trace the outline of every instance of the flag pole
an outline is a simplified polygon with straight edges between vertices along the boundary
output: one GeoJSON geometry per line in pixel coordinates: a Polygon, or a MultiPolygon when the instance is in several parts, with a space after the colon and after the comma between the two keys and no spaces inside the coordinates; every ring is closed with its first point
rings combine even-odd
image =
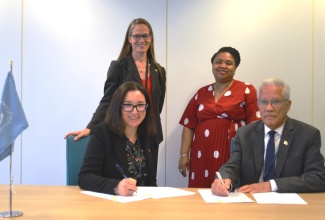
{"type": "MultiPolygon", "coordinates": [[[[23,215],[23,212],[19,211],[12,211],[12,198],[13,184],[12,167],[12,155],[14,144],[10,144],[10,165],[9,169],[10,171],[9,175],[10,180],[9,185],[9,211],[1,212],[0,211],[0,216],[1,218],[5,218],[18,217],[23,215]]],[[[10,70],[12,73],[12,67],[13,61],[11,60],[9,62],[10,70]]]]}

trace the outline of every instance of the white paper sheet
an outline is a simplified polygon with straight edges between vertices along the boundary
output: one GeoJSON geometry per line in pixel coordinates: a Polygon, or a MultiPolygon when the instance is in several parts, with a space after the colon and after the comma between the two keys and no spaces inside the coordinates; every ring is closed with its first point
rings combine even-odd
{"type": "Polygon", "coordinates": [[[102,193],[95,192],[89,191],[81,191],[81,193],[91,196],[93,196],[101,198],[118,202],[120,202],[124,203],[138,201],[146,199],[148,199],[151,197],[137,196],[119,196],[102,193]]]}
{"type": "Polygon", "coordinates": [[[234,192],[230,192],[229,196],[226,197],[214,195],[212,194],[211,189],[198,189],[199,192],[206,203],[240,203],[249,202],[253,202],[253,200],[248,197],[243,193],[234,192]]]}
{"type": "Polygon", "coordinates": [[[273,192],[269,192],[267,193],[258,193],[252,194],[258,204],[307,204],[298,194],[294,193],[281,193],[273,192]]]}
{"type": "Polygon", "coordinates": [[[143,196],[152,198],[156,199],[161,198],[173,197],[182,196],[194,195],[196,193],[194,192],[188,191],[176,188],[170,187],[138,187],[137,193],[135,193],[139,196],[143,196]]]}
{"type": "Polygon", "coordinates": [[[193,195],[196,193],[176,188],[168,187],[138,187],[137,193],[136,194],[135,192],[133,196],[119,196],[102,193],[100,193],[89,191],[81,191],[81,193],[88,195],[97,197],[105,199],[124,203],[138,201],[151,198],[154,199],[170,197],[172,197],[193,195]]]}

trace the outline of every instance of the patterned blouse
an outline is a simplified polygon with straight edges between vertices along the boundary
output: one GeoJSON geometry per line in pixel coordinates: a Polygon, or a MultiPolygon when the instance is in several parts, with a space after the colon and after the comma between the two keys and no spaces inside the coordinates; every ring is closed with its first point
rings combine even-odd
{"type": "Polygon", "coordinates": [[[137,182],[136,186],[143,186],[148,185],[148,173],[147,168],[146,159],[143,148],[141,148],[141,146],[138,140],[137,140],[135,144],[131,142],[126,138],[125,146],[126,146],[125,150],[128,163],[128,169],[129,177],[133,178],[138,181],[137,182]]]}

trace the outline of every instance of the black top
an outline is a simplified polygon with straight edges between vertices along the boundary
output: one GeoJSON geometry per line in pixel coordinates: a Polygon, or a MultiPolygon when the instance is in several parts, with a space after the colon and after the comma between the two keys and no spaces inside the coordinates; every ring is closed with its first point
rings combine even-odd
{"type": "MultiPolygon", "coordinates": [[[[102,123],[93,127],[83,161],[79,174],[78,183],[80,188],[86,190],[111,194],[114,194],[114,187],[116,187],[120,180],[124,178],[115,166],[119,164],[129,178],[135,178],[133,171],[130,168],[130,158],[127,157],[126,142],[126,138],[119,136],[111,131],[104,123],[102,123]]],[[[147,176],[139,179],[139,184],[137,181],[137,185],[156,186],[156,169],[157,159],[154,153],[155,152],[153,148],[154,143],[150,137],[138,137],[138,140],[141,146],[141,153],[145,162],[145,166],[143,167],[141,172],[145,172],[147,176]]]]}
{"type": "MultiPolygon", "coordinates": [[[[105,84],[104,91],[104,95],[101,100],[99,105],[96,110],[91,120],[87,126],[87,128],[92,129],[95,125],[100,123],[104,121],[105,115],[114,93],[119,86],[124,83],[130,81],[134,81],[142,84],[142,82],[135,63],[132,56],[128,56],[118,61],[112,61],[108,70],[107,77],[105,84]]],[[[156,147],[162,142],[163,138],[162,128],[160,116],[163,107],[166,89],[166,73],[164,68],[162,67],[159,68],[152,60],[149,60],[150,64],[150,69],[152,84],[152,93],[154,118],[157,129],[157,133],[155,137],[156,147]]]]}

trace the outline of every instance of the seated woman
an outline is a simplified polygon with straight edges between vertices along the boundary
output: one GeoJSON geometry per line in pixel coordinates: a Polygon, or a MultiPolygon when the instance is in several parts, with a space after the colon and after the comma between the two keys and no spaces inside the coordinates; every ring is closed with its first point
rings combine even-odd
{"type": "Polygon", "coordinates": [[[149,96],[147,92],[141,84],[134,82],[128,82],[121,85],[114,94],[103,123],[97,125],[93,128],[81,168],[79,174],[79,178],[78,182],[81,189],[104,193],[127,196],[131,196],[137,190],[137,186],[156,186],[156,161],[154,144],[150,136],[155,135],[156,129],[153,120],[152,108],[149,96]],[[116,168],[120,166],[121,169],[116,168]]]}

